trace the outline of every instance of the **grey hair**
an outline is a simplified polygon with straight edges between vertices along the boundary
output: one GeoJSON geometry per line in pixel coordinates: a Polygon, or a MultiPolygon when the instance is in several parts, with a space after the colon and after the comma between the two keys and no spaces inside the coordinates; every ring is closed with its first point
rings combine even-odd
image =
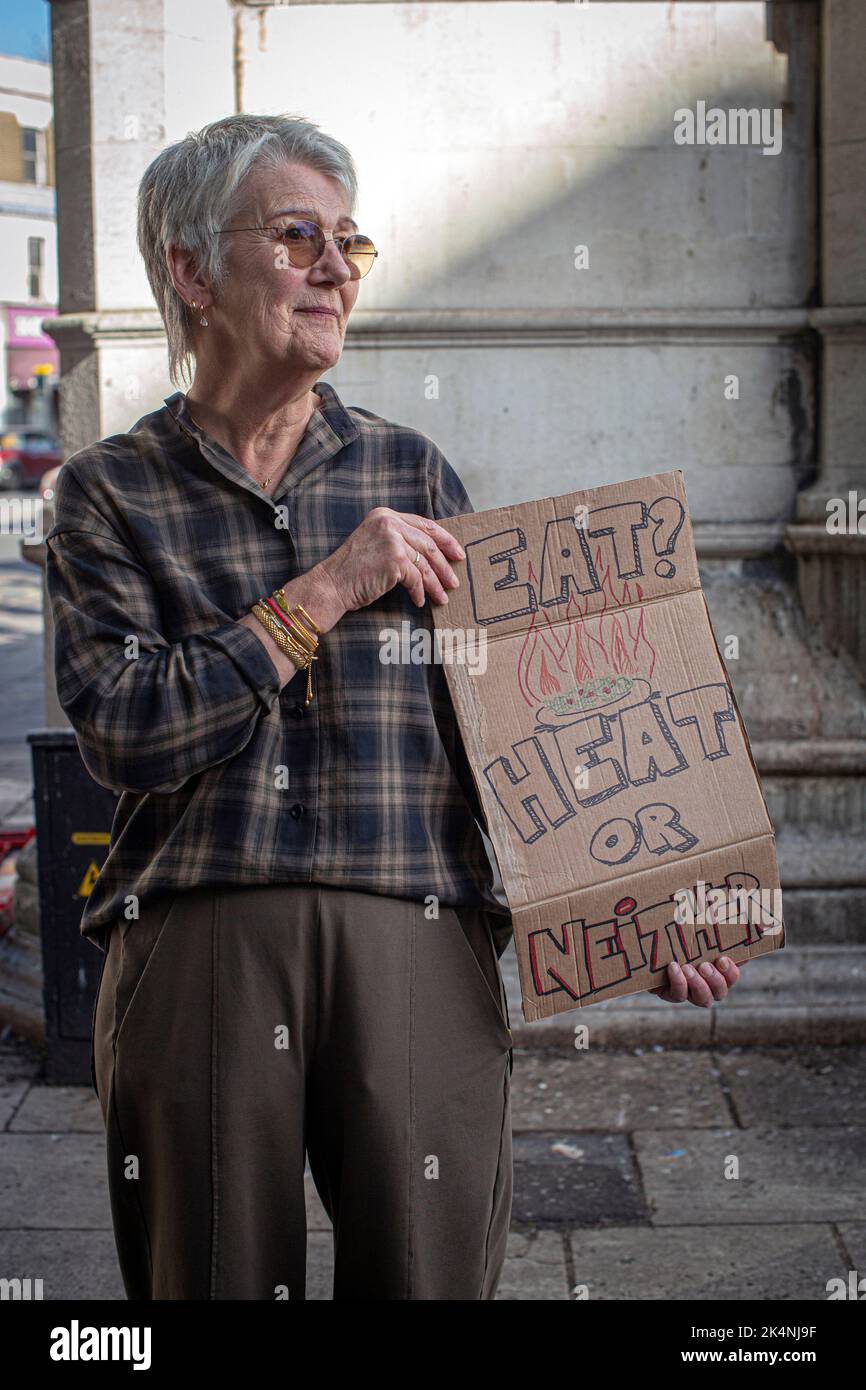
{"type": "Polygon", "coordinates": [[[224,239],[216,234],[238,210],[241,185],[253,167],[276,167],[286,161],[301,163],[339,181],[347,193],[349,216],[354,213],[359,189],[354,162],[347,147],[306,118],[286,115],[264,116],[242,113],[219,119],[162,150],[146,168],[138,188],[137,238],[148,279],[165,327],[168,342],[170,379],[177,386],[182,379],[191,380],[190,365],[194,357],[190,311],[173,286],[166,255],[170,243],[194,253],[199,269],[218,290],[225,277],[224,239]]]}

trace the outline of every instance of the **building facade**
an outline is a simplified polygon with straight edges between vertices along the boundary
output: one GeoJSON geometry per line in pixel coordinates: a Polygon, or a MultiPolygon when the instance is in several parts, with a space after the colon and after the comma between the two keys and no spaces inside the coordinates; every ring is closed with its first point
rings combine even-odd
{"type": "Polygon", "coordinates": [[[0,420],[3,426],[30,424],[55,429],[58,422],[59,355],[55,341],[43,331],[43,321],[56,316],[58,290],[51,64],[0,54],[0,420]]]}

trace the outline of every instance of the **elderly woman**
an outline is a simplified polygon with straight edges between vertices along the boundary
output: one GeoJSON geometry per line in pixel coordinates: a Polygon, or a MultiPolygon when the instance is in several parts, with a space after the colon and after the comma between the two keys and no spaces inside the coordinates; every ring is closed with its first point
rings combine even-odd
{"type": "MultiPolygon", "coordinates": [[[[129,1299],[303,1299],[305,1295],[305,1158],[334,1229],[335,1299],[492,1299],[501,1273],[511,1206],[510,1031],[498,962],[511,922],[494,893],[480,809],[440,667],[380,662],[379,632],[409,617],[423,625],[458,583],[462,549],[437,520],[472,509],[465,490],[439,449],[422,433],[343,402],[321,375],[340,360],[348,318],[378,252],[353,221],[357,179],[349,150],[304,119],[240,115],[221,120],[161,151],[142,177],[138,241],[168,338],[171,380],[195,363],[190,385],[130,427],[70,457],[57,479],[55,523],[47,538],[49,593],[55,618],[57,691],[92,777],[119,794],[108,855],[82,918],[82,932],[105,952],[94,1016],[92,1072],[106,1127],[112,1221],[129,1299]]],[[[708,983],[672,978],[664,997],[706,1004],[725,995],[725,978],[715,969],[708,983]]]]}

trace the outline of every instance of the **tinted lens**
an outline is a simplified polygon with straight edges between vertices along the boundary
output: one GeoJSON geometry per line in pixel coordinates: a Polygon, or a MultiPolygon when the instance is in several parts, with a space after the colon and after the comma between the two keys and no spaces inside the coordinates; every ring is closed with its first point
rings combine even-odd
{"type": "Polygon", "coordinates": [[[372,242],[368,237],[358,234],[354,234],[346,237],[343,248],[343,255],[352,270],[353,278],[361,278],[368,273],[372,266],[377,253],[372,242]]]}
{"type": "Polygon", "coordinates": [[[316,224],[300,220],[293,220],[281,225],[281,234],[292,264],[299,267],[310,267],[323,253],[325,243],[323,234],[316,224]]]}
{"type": "MultiPolygon", "coordinates": [[[[297,267],[308,267],[314,264],[324,252],[326,242],[321,229],[314,223],[305,220],[294,219],[281,225],[281,235],[288,252],[291,264],[297,267]]],[[[372,241],[364,235],[352,234],[343,239],[343,255],[351,271],[353,279],[361,278],[369,272],[377,253],[372,241]]]]}

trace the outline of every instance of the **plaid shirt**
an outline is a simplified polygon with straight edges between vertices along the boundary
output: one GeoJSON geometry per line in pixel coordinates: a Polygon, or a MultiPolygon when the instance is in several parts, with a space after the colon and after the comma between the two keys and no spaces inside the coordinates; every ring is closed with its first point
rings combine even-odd
{"type": "Polygon", "coordinates": [[[464,488],[443,455],[427,436],[358,408],[347,409],[326,381],[314,385],[322,399],[276,492],[268,496],[227,451],[194,424],[179,390],[130,428],[73,454],[57,476],[54,523],[46,538],[47,586],[54,617],[57,692],[91,776],[119,793],[108,854],[84,911],[80,931],[104,949],[106,925],[122,916],[132,893],[142,906],[156,896],[201,886],[314,883],[420,900],[434,893],[443,905],[489,908],[495,934],[510,930],[510,918],[493,893],[491,867],[476,821],[485,825],[440,664],[383,664],[379,658],[382,627],[432,626],[428,604],[418,610],[401,585],[367,608],[348,613],[321,640],[311,705],[304,707],[306,673],[300,672],[282,688],[271,657],[252,631],[236,622],[258,598],[328,557],[376,504],[438,518],[473,510],[464,488]]]}

